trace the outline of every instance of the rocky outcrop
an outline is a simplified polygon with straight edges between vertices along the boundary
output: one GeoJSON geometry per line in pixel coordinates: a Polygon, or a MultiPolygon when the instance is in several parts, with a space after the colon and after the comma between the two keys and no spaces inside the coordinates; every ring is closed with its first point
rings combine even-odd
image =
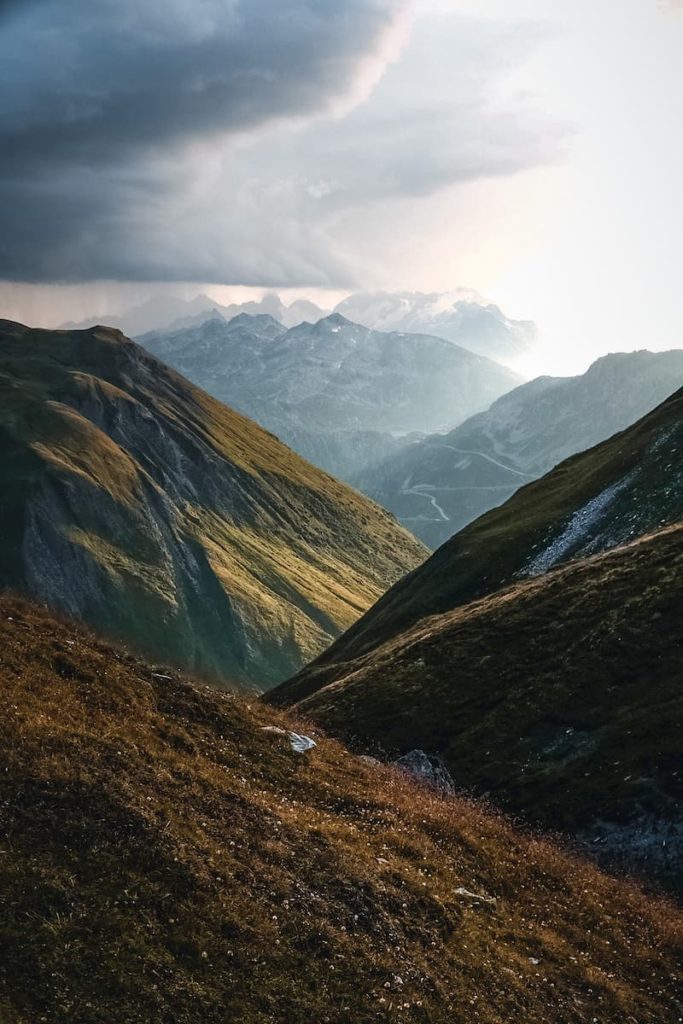
{"type": "Polygon", "coordinates": [[[538,342],[537,326],[531,321],[517,321],[506,317],[499,307],[485,301],[475,293],[463,290],[450,293],[390,292],[362,293],[353,295],[341,301],[334,311],[376,330],[408,332],[435,335],[449,340],[473,352],[506,365],[517,367],[525,361],[538,342]]]}
{"type": "Polygon", "coordinates": [[[454,782],[444,760],[436,755],[429,755],[419,749],[415,749],[395,759],[393,763],[425,785],[442,793],[453,794],[456,790],[454,782]]]}

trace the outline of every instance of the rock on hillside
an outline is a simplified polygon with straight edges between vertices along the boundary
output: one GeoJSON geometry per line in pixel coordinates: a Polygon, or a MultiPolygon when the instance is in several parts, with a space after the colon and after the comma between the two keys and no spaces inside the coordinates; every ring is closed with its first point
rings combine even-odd
{"type": "Polygon", "coordinates": [[[337,668],[327,684],[310,692],[294,685],[284,692],[288,699],[298,698],[297,710],[363,749],[382,750],[392,758],[419,747],[443,758],[459,787],[480,794],[538,826],[571,834],[611,867],[638,872],[683,894],[683,779],[680,772],[680,738],[683,728],[683,528],[680,524],[599,556],[579,561],[440,615],[427,617],[364,656],[337,668]]]}
{"type": "Polygon", "coordinates": [[[176,675],[162,680],[149,667],[24,603],[0,599],[0,731],[4,765],[0,775],[0,888],[2,892],[0,986],[2,1024],[35,1024],[40,1021],[123,1024],[175,1021],[190,1024],[305,1022],[375,1024],[397,1019],[409,1024],[512,1024],[661,1023],[679,1019],[681,914],[540,840],[528,837],[468,802],[437,797],[408,780],[405,773],[361,761],[318,733],[316,749],[301,755],[271,726],[298,731],[297,723],[257,703],[197,687],[176,675]]]}
{"type": "Polygon", "coordinates": [[[683,349],[660,353],[643,351],[608,355],[595,362],[584,375],[570,378],[543,377],[524,384],[501,397],[486,411],[473,416],[447,434],[435,434],[402,447],[350,479],[354,485],[394,513],[402,523],[429,546],[435,548],[480,515],[508,499],[519,487],[543,474],[565,458],[594,445],[632,424],[683,384],[683,349]]]}
{"type": "Polygon", "coordinates": [[[117,332],[103,327],[81,332],[38,331],[3,321],[0,325],[0,477],[0,585],[23,592],[80,618],[159,660],[183,665],[224,684],[253,687],[271,685],[295,670],[322,649],[423,556],[423,547],[374,504],[309,465],[255,424],[214,400],[117,332]]]}
{"type": "Polygon", "coordinates": [[[396,449],[399,439],[414,432],[424,432],[451,427],[513,387],[522,379],[510,370],[440,338],[370,330],[335,314],[313,324],[306,322],[285,331],[271,317],[244,315],[225,323],[217,317],[200,327],[146,335],[138,339],[149,351],[173,365],[205,390],[256,420],[310,460],[336,475],[348,476],[396,449]]]}

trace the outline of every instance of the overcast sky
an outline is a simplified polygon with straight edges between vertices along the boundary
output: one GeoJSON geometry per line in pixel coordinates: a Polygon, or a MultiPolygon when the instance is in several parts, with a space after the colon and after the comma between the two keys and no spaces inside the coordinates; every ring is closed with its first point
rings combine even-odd
{"type": "Polygon", "coordinates": [[[498,302],[508,314],[538,321],[545,343],[538,370],[572,372],[607,350],[678,347],[683,343],[683,291],[679,281],[683,243],[681,100],[683,96],[683,12],[681,3],[637,0],[287,0],[0,0],[0,305],[0,314],[45,324],[115,311],[161,289],[189,296],[212,287],[217,298],[241,297],[247,288],[271,288],[330,300],[353,289],[474,289],[498,302]]]}

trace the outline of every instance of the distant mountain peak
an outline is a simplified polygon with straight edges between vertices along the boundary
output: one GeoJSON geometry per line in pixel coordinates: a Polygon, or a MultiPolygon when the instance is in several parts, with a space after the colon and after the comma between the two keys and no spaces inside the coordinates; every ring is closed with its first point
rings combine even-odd
{"type": "Polygon", "coordinates": [[[353,322],[338,311],[312,322],[305,320],[288,329],[267,314],[243,310],[225,324],[155,333],[138,338],[148,349],[215,396],[251,416],[307,458],[334,475],[347,479],[362,466],[396,449],[402,436],[447,429],[479,410],[521,381],[513,371],[438,337],[381,332],[353,322]]]}
{"type": "Polygon", "coordinates": [[[318,324],[336,327],[358,326],[357,324],[353,324],[348,318],[337,312],[334,312],[318,321],[318,324]]]}
{"type": "Polygon", "coordinates": [[[485,300],[475,292],[463,289],[447,293],[401,292],[369,292],[352,295],[341,301],[334,309],[356,322],[377,330],[424,334],[443,338],[475,353],[517,369],[537,343],[537,328],[531,321],[519,321],[508,318],[496,304],[485,300]]]}

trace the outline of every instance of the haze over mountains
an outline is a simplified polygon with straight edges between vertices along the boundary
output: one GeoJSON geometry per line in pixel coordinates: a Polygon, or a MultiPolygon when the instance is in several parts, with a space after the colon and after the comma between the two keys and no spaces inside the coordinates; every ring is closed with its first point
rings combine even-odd
{"type": "Polygon", "coordinates": [[[0,323],[1,534],[0,585],[19,590],[123,639],[156,659],[185,666],[220,683],[251,688],[280,680],[322,649],[425,553],[421,545],[380,508],[311,466],[256,425],[205,394],[116,331],[106,328],[67,332],[38,331],[4,321],[0,323]]]}
{"type": "Polygon", "coordinates": [[[351,479],[357,487],[390,510],[429,547],[436,548],[478,516],[502,503],[518,489],[573,454],[584,450],[632,424],[683,384],[683,349],[664,353],[637,352],[606,355],[594,363],[584,375],[568,378],[541,377],[524,384],[501,397],[489,409],[470,418],[447,434],[436,434],[401,447],[380,462],[370,465],[351,479]]]}
{"type": "Polygon", "coordinates": [[[198,326],[144,334],[138,339],[149,351],[175,367],[208,392],[258,421],[305,457],[335,475],[347,478],[369,463],[396,449],[401,439],[414,432],[426,432],[459,422],[514,386],[522,379],[509,369],[436,336],[377,332],[353,323],[336,312],[314,324],[304,322],[286,331],[273,317],[243,313],[227,321],[217,315],[198,326]]]}
{"type": "MultiPolygon", "coordinates": [[[[206,320],[217,317],[229,320],[242,313],[271,316],[287,327],[294,326],[306,319],[316,321],[330,312],[307,300],[296,300],[287,306],[275,292],[269,292],[260,299],[224,305],[204,294],[200,294],[188,300],[170,294],[152,298],[119,314],[108,314],[103,318],[107,324],[120,330],[131,338],[151,331],[179,329],[186,326],[198,326],[206,320]]],[[[61,325],[61,329],[84,329],[97,325],[99,318],[91,316],[77,322],[67,322],[61,325]]]]}
{"type": "Polygon", "coordinates": [[[350,319],[378,330],[436,335],[445,338],[474,352],[515,368],[526,361],[538,343],[538,330],[532,321],[515,321],[506,317],[499,307],[466,290],[451,293],[392,292],[359,293],[341,301],[334,310],[350,319]]]}
{"type": "Polygon", "coordinates": [[[683,862],[683,804],[676,738],[682,715],[681,565],[683,505],[683,389],[624,432],[564,463],[464,529],[397,585],[311,666],[268,696],[275,703],[292,704],[341,735],[396,755],[418,746],[445,757],[460,785],[493,795],[506,806],[547,827],[560,827],[600,848],[609,863],[626,863],[679,887],[683,862]]]}
{"type": "MultiPolygon", "coordinates": [[[[334,312],[371,329],[379,331],[436,335],[486,357],[514,368],[533,352],[538,343],[538,332],[534,322],[511,320],[496,306],[470,290],[460,289],[450,293],[393,292],[364,292],[350,295],[331,309],[324,309],[311,300],[299,299],[287,304],[274,292],[266,292],[261,299],[223,305],[203,293],[185,301],[171,294],[153,298],[120,314],[107,314],[103,321],[133,337],[152,331],[175,329],[197,325],[215,315],[228,320],[242,313],[271,316],[288,328],[305,321],[313,323],[334,312]]],[[[97,318],[90,317],[80,321],[63,323],[63,329],[78,329],[94,326],[99,322],[97,318]]]]}

